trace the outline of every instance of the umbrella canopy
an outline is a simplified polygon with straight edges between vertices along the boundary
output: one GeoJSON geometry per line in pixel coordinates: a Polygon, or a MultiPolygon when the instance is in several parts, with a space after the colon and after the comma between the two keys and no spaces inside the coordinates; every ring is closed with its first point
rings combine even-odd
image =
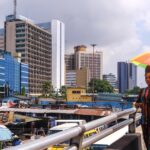
{"type": "Polygon", "coordinates": [[[6,126],[2,125],[0,125],[0,141],[7,141],[12,139],[12,133],[6,126]]]}
{"type": "Polygon", "coordinates": [[[147,65],[150,65],[150,52],[145,52],[147,53],[144,53],[135,57],[131,59],[131,62],[136,65],[141,67],[146,68],[147,65]]]}

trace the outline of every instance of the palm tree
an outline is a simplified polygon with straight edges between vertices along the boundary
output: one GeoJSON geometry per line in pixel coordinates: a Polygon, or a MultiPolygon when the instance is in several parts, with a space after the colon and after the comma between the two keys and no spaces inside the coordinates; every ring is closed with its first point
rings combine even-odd
{"type": "Polygon", "coordinates": [[[66,86],[61,86],[60,90],[59,91],[64,99],[65,97],[66,99],[66,95],[67,87],[66,86]]]}
{"type": "Polygon", "coordinates": [[[52,90],[53,88],[51,82],[52,81],[46,81],[43,83],[42,90],[43,96],[46,96],[47,98],[47,96],[52,94],[52,90]]]}

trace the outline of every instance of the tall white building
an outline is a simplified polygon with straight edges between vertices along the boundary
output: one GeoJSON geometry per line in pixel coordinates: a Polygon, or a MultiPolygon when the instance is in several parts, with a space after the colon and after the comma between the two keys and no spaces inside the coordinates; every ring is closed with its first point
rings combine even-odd
{"type": "Polygon", "coordinates": [[[64,23],[58,20],[53,20],[50,22],[45,23],[37,24],[41,27],[46,30],[50,32],[52,36],[52,69],[52,84],[55,91],[56,91],[61,88],[60,87],[64,85],[65,75],[65,60],[64,56],[65,46],[65,27],[64,23]]]}
{"type": "Polygon", "coordinates": [[[54,88],[59,89],[60,89],[61,86],[64,85],[64,81],[65,77],[64,75],[65,67],[65,59],[64,57],[65,53],[64,55],[65,45],[65,27],[63,23],[57,20],[53,20],[51,23],[52,40],[52,84],[54,88]]]}

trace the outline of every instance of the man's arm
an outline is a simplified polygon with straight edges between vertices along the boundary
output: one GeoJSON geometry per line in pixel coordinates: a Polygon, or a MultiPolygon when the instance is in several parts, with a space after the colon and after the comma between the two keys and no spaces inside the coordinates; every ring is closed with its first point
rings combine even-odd
{"type": "Polygon", "coordinates": [[[144,89],[141,89],[138,96],[137,101],[132,104],[138,109],[140,108],[143,109],[144,105],[144,104],[141,99],[142,99],[142,94],[144,89]]]}

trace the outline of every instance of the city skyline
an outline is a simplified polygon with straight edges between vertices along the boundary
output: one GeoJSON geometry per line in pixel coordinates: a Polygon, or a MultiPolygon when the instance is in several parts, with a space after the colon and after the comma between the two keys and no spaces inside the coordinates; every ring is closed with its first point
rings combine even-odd
{"type": "MultiPolygon", "coordinates": [[[[79,2],[78,0],[69,1],[65,1],[59,6],[60,1],[56,0],[45,0],[44,3],[40,0],[25,1],[19,0],[17,8],[17,13],[25,16],[35,21],[36,23],[43,22],[56,18],[62,21],[66,24],[66,42],[67,52],[73,50],[73,46],[80,44],[84,44],[90,47],[91,51],[93,49],[89,46],[93,42],[97,44],[96,50],[102,50],[104,54],[104,73],[113,72],[111,73],[117,74],[117,61],[128,61],[133,57],[145,51],[149,50],[150,44],[148,37],[150,33],[149,30],[149,15],[150,17],[149,4],[150,2],[147,0],[139,1],[141,0],[133,0],[129,2],[128,0],[121,0],[123,1],[116,0],[107,2],[103,0],[102,1],[96,0],[93,1],[89,0],[83,0],[79,2]],[[30,7],[33,9],[26,9],[30,7]],[[73,9],[77,7],[79,9],[73,9]],[[117,7],[117,10],[113,9],[117,7]]],[[[13,12],[13,0],[1,0],[0,5],[1,12],[0,19],[0,27],[3,27],[3,23],[5,16],[13,12]]],[[[138,85],[144,85],[144,69],[138,69],[138,85]]]]}

